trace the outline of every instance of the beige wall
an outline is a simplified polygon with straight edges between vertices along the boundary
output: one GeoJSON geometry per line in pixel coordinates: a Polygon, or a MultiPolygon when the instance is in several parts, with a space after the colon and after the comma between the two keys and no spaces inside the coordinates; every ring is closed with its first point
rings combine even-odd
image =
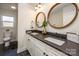
{"type": "Polygon", "coordinates": [[[34,12],[31,8],[29,4],[24,4],[26,3],[22,4],[24,3],[18,5],[18,48],[17,53],[21,52],[25,50],[26,50],[26,35],[25,31],[28,30],[32,29],[31,28],[31,20],[32,22],[34,15],[33,17],[34,13],[34,12]]]}

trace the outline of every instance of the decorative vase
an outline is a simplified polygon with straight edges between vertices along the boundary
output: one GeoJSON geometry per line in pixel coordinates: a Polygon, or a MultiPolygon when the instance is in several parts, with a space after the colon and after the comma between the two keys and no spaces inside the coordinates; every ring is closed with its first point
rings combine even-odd
{"type": "Polygon", "coordinates": [[[46,34],[46,28],[44,26],[43,29],[42,33],[45,34],[46,34]]]}

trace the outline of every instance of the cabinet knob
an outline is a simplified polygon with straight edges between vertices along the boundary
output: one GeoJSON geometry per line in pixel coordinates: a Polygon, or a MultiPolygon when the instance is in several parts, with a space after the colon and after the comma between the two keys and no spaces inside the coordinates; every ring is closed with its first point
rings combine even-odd
{"type": "Polygon", "coordinates": [[[42,54],[45,55],[45,52],[42,54]]]}
{"type": "Polygon", "coordinates": [[[47,53],[46,56],[48,56],[47,53]]]}
{"type": "Polygon", "coordinates": [[[48,56],[44,51],[43,55],[48,56]]]}
{"type": "Polygon", "coordinates": [[[27,40],[30,41],[30,39],[27,40]]]}

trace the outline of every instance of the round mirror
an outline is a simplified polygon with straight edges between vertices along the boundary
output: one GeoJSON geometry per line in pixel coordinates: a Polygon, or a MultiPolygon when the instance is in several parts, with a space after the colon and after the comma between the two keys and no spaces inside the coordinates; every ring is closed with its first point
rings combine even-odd
{"type": "Polygon", "coordinates": [[[35,23],[38,28],[41,28],[44,21],[45,20],[46,20],[45,14],[43,12],[39,12],[36,16],[36,18],[35,23]]]}
{"type": "Polygon", "coordinates": [[[54,5],[50,10],[48,14],[48,22],[51,27],[58,28],[64,28],[71,24],[76,18],[78,14],[78,8],[76,4],[74,3],[60,3],[62,4],[58,3],[54,5]]]}

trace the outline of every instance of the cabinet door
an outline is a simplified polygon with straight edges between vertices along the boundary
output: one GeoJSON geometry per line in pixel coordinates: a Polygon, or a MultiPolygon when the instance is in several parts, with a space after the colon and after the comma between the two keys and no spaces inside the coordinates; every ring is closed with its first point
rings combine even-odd
{"type": "Polygon", "coordinates": [[[39,44],[34,44],[35,48],[35,56],[43,56],[43,52],[45,51],[41,50],[40,46],[39,48],[39,44]]]}
{"type": "Polygon", "coordinates": [[[34,42],[30,42],[30,49],[29,50],[31,55],[34,56],[35,54],[35,49],[34,51],[35,47],[33,43],[34,42]]]}
{"type": "Polygon", "coordinates": [[[29,37],[27,33],[26,35],[26,47],[28,50],[29,45],[28,47],[28,41],[29,37]]]}
{"type": "Polygon", "coordinates": [[[32,37],[32,38],[31,42],[32,40],[34,47],[34,55],[37,56],[44,56],[44,51],[46,50],[42,49],[44,47],[42,46],[38,43],[39,41],[39,39],[37,43],[37,41],[38,40],[32,37]]]}
{"type": "Polygon", "coordinates": [[[31,39],[30,35],[26,34],[26,44],[28,51],[30,48],[30,37],[31,39]]]}
{"type": "Polygon", "coordinates": [[[29,36],[28,41],[28,49],[32,57],[33,56],[34,56],[38,54],[38,47],[36,46],[37,44],[33,38],[34,37],[29,36]]]}
{"type": "Polygon", "coordinates": [[[33,43],[29,37],[28,42],[28,49],[31,55],[34,56],[34,47],[33,43]]]}

